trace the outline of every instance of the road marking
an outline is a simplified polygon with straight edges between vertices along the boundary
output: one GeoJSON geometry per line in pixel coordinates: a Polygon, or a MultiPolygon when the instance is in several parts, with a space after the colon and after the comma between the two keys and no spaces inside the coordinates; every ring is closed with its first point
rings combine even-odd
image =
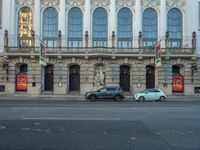
{"type": "Polygon", "coordinates": [[[122,119],[119,118],[20,118],[23,120],[82,120],[97,121],[117,121],[122,119]]]}

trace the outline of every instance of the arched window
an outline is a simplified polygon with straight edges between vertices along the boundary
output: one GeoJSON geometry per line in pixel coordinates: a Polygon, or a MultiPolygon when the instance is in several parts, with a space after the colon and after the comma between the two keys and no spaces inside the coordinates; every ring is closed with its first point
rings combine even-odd
{"type": "Polygon", "coordinates": [[[57,43],[58,26],[58,14],[55,8],[51,7],[49,7],[45,9],[43,13],[43,40],[48,46],[49,47],[55,47],[57,43]]]}
{"type": "Polygon", "coordinates": [[[82,47],[83,39],[82,40],[83,34],[83,16],[82,12],[79,8],[75,7],[71,9],[68,14],[68,46],[71,47],[82,47]]]}
{"type": "Polygon", "coordinates": [[[93,47],[100,46],[106,47],[107,45],[107,41],[108,31],[107,27],[108,29],[108,19],[106,10],[103,8],[97,8],[93,13],[93,46],[95,46],[93,47]]]}
{"type": "Polygon", "coordinates": [[[182,14],[180,10],[176,8],[171,9],[168,13],[167,18],[168,21],[167,26],[167,30],[169,34],[169,44],[168,46],[172,48],[180,48],[182,45],[182,14]]]}
{"type": "Polygon", "coordinates": [[[19,38],[18,36],[19,46],[31,46],[32,44],[31,40],[30,39],[32,33],[33,27],[33,11],[28,7],[24,7],[20,9],[18,19],[18,30],[19,38]]]}
{"type": "Polygon", "coordinates": [[[150,8],[146,9],[143,13],[143,23],[142,27],[143,33],[143,46],[146,47],[151,47],[157,42],[158,30],[157,19],[157,15],[156,11],[152,8],[150,8]]]}
{"type": "Polygon", "coordinates": [[[132,11],[131,13],[130,9],[126,8],[122,8],[118,13],[118,18],[117,35],[117,42],[118,40],[117,46],[121,48],[131,48],[132,46],[132,11]]]}

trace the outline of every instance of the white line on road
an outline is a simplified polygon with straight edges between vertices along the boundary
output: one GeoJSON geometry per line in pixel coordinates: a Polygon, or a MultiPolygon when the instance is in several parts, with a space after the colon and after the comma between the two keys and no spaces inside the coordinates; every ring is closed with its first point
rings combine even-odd
{"type": "Polygon", "coordinates": [[[23,120],[82,120],[97,121],[113,121],[122,120],[119,118],[20,118],[23,120]]]}

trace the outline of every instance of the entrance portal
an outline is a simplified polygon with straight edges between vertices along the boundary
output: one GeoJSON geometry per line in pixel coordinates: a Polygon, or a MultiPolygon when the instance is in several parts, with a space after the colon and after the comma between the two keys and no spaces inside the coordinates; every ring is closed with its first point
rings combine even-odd
{"type": "Polygon", "coordinates": [[[155,88],[155,67],[150,65],[149,65],[147,66],[146,67],[146,89],[151,88],[155,88]]]}
{"type": "Polygon", "coordinates": [[[74,66],[70,66],[69,71],[70,72],[69,77],[69,91],[80,91],[80,66],[78,65],[72,65],[74,66]]]}
{"type": "Polygon", "coordinates": [[[24,64],[16,66],[16,91],[27,91],[28,80],[27,69],[28,68],[26,64],[24,64]]]}
{"type": "Polygon", "coordinates": [[[173,65],[172,70],[172,75],[173,73],[172,78],[172,92],[184,92],[184,78],[182,74],[180,72],[180,67],[177,65],[173,65]]]}
{"type": "Polygon", "coordinates": [[[45,78],[45,83],[44,90],[47,91],[53,91],[54,77],[53,72],[54,66],[53,65],[49,65],[45,67],[45,76],[44,74],[45,78]]]}
{"type": "Polygon", "coordinates": [[[129,92],[130,92],[130,67],[125,65],[121,65],[123,66],[120,66],[120,87],[124,90],[122,91],[129,92]]]}

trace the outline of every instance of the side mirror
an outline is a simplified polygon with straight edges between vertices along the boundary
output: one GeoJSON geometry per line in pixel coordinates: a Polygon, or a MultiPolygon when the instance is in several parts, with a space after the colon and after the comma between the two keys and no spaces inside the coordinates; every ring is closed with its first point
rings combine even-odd
{"type": "Polygon", "coordinates": [[[148,94],[148,92],[145,92],[145,94],[148,94]]]}

